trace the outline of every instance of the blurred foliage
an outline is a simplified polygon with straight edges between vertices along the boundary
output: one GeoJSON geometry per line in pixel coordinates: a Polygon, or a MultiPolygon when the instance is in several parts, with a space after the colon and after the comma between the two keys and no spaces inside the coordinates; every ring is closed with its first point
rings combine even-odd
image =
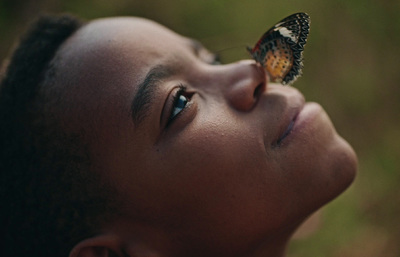
{"type": "Polygon", "coordinates": [[[321,103],[330,115],[340,134],[352,144],[359,156],[359,174],[353,186],[345,193],[324,209],[322,217],[322,226],[317,232],[305,239],[294,240],[288,252],[289,257],[321,256],[332,257],[361,256],[400,257],[400,218],[400,186],[400,74],[399,70],[400,44],[400,0],[334,0],[330,1],[310,0],[286,0],[276,1],[246,0],[210,0],[194,1],[172,0],[167,1],[157,0],[68,0],[0,0],[0,59],[4,60],[12,48],[14,41],[32,19],[43,13],[55,13],[68,12],[89,19],[106,16],[121,15],[143,16],[155,20],[180,33],[200,40],[210,49],[220,53],[226,62],[249,57],[244,46],[253,44],[262,33],[277,21],[292,13],[301,11],[309,13],[312,19],[311,32],[305,52],[305,65],[304,74],[295,85],[304,93],[307,99],[321,103]]]}

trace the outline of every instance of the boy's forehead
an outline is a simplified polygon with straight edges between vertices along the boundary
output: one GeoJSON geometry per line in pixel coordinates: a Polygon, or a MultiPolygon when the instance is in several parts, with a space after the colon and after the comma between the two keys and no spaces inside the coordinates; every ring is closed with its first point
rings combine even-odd
{"type": "Polygon", "coordinates": [[[141,18],[129,17],[121,17],[119,18],[107,18],[95,20],[90,22],[81,28],[73,37],[89,47],[99,43],[108,44],[112,43],[131,44],[145,45],[154,44],[171,40],[181,40],[184,38],[165,27],[153,21],[141,18]]]}
{"type": "Polygon", "coordinates": [[[58,79],[60,89],[68,95],[67,99],[84,104],[90,104],[90,100],[98,102],[107,95],[126,90],[125,94],[133,94],[129,90],[139,83],[151,67],[162,62],[167,63],[171,56],[182,48],[181,43],[186,44],[189,40],[154,22],[140,18],[107,18],[92,21],[85,25],[66,41],[57,54],[59,58],[57,64],[59,68],[58,79]]]}
{"type": "Polygon", "coordinates": [[[69,63],[81,63],[90,60],[90,62],[96,62],[100,60],[107,62],[114,60],[120,60],[125,58],[134,58],[137,65],[143,65],[147,58],[153,57],[158,58],[160,54],[164,54],[163,49],[172,49],[168,47],[178,48],[176,46],[180,44],[186,44],[189,40],[181,36],[161,25],[157,23],[143,18],[125,17],[119,18],[108,18],[95,20],[90,22],[77,31],[66,43],[60,50],[61,57],[69,63]]]}

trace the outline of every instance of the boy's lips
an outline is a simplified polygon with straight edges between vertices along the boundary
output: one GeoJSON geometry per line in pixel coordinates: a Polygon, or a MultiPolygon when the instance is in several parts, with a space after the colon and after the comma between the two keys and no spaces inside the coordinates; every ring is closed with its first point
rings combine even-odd
{"type": "Polygon", "coordinates": [[[277,145],[281,145],[280,144],[284,138],[285,139],[291,132],[297,117],[297,114],[294,118],[289,124],[287,128],[284,132],[278,139],[276,143],[277,145]]]}
{"type": "Polygon", "coordinates": [[[274,146],[280,146],[283,140],[288,137],[291,133],[296,123],[296,121],[305,104],[304,99],[303,97],[299,97],[294,101],[299,102],[294,106],[290,106],[284,113],[284,118],[279,130],[278,134],[272,144],[274,146]]]}

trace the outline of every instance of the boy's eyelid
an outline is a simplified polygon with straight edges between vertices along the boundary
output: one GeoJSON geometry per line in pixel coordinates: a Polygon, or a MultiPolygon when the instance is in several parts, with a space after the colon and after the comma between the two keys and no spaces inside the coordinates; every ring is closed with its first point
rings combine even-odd
{"type": "Polygon", "coordinates": [[[171,113],[173,102],[174,104],[174,97],[176,93],[176,90],[179,90],[177,86],[174,86],[168,91],[164,100],[164,101],[160,116],[160,129],[162,130],[165,128],[168,121],[169,115],[171,113]]]}
{"type": "Polygon", "coordinates": [[[170,121],[170,116],[171,118],[173,110],[176,102],[182,94],[183,95],[191,100],[189,95],[193,95],[191,93],[187,94],[187,86],[181,83],[174,83],[174,86],[168,91],[164,101],[163,107],[161,111],[160,118],[160,125],[159,125],[161,129],[165,129],[170,121]]]}
{"type": "Polygon", "coordinates": [[[186,93],[187,88],[185,86],[181,85],[179,85],[178,88],[178,90],[174,92],[171,101],[171,107],[172,107],[169,112],[168,117],[167,126],[169,126],[171,122],[173,122],[180,113],[184,111],[185,107],[186,108],[189,101],[190,100],[187,94],[186,93]],[[173,116],[175,107],[180,99],[181,96],[183,96],[188,100],[186,104],[181,111],[180,111],[173,116]]]}
{"type": "Polygon", "coordinates": [[[160,120],[160,133],[159,137],[156,142],[158,142],[164,137],[170,134],[170,133],[174,134],[178,132],[182,129],[194,119],[196,115],[197,111],[197,104],[192,98],[197,94],[184,84],[178,84],[169,91],[167,99],[165,101],[165,105],[164,105],[160,120]],[[187,98],[187,102],[180,112],[170,120],[169,119],[174,107],[175,102],[174,100],[178,99],[182,95],[187,98]]]}

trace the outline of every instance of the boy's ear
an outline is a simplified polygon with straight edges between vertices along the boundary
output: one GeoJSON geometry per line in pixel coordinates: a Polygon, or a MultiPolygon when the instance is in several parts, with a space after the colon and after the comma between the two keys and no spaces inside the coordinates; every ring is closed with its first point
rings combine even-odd
{"type": "Polygon", "coordinates": [[[122,257],[124,256],[121,249],[121,243],[116,236],[110,235],[99,235],[88,239],[83,240],[74,246],[69,255],[69,257],[122,257]]]}

